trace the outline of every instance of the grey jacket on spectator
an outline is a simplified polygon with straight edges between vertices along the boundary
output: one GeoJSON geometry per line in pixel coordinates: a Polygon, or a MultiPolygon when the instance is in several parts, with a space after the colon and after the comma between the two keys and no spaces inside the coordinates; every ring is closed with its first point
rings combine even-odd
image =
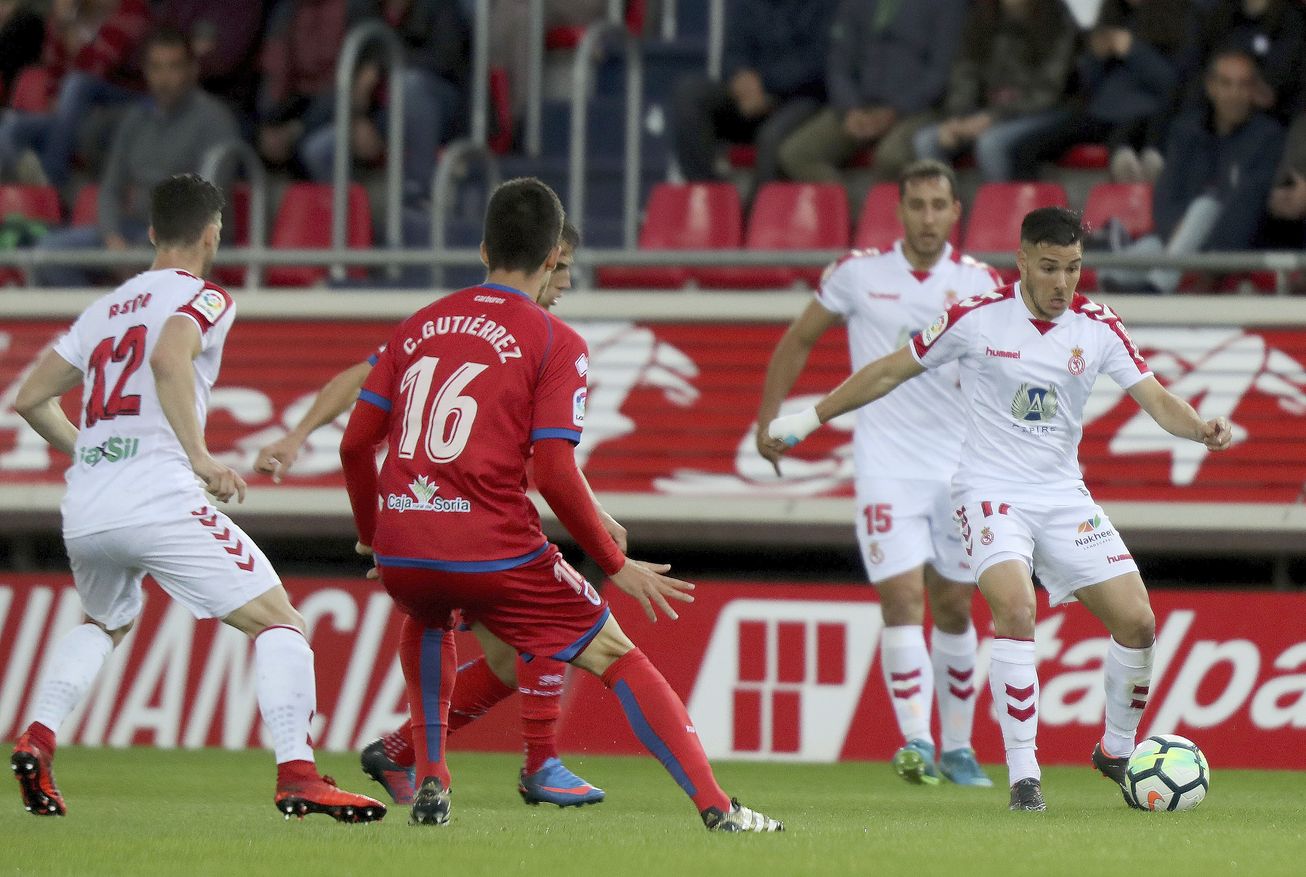
{"type": "Polygon", "coordinates": [[[197,172],[202,158],[207,149],[217,143],[240,138],[236,120],[225,104],[196,87],[168,112],[162,112],[152,101],[134,105],[118,124],[109,153],[98,198],[98,226],[103,235],[119,233],[124,217],[148,223],[150,191],[154,185],[175,174],[197,172]]]}
{"type": "Polygon", "coordinates": [[[727,14],[728,26],[723,59],[723,81],[728,82],[740,69],[754,69],[760,76],[766,91],[783,101],[800,95],[824,99],[828,34],[839,0],[733,0],[727,14]]]}
{"type": "Polygon", "coordinates": [[[938,103],[943,96],[953,61],[957,54],[967,9],[966,0],[844,0],[832,26],[826,84],[830,105],[841,114],[857,107],[890,106],[903,116],[920,112],[938,103]]]}

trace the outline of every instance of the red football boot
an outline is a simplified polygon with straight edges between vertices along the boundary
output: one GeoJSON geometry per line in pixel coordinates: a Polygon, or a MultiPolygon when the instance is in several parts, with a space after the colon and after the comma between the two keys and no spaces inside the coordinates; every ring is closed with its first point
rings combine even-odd
{"type": "Polygon", "coordinates": [[[274,801],[277,808],[288,819],[293,815],[302,819],[306,814],[323,813],[340,822],[357,823],[380,821],[386,815],[387,807],[373,798],[339,789],[331,777],[315,776],[309,779],[279,782],[274,801]]]}
{"type": "Polygon", "coordinates": [[[11,757],[11,767],[19,784],[25,809],[34,815],[43,816],[62,816],[66,814],[65,803],[57,787],[52,769],[52,756],[34,742],[29,732],[25,732],[18,738],[11,757]]]}

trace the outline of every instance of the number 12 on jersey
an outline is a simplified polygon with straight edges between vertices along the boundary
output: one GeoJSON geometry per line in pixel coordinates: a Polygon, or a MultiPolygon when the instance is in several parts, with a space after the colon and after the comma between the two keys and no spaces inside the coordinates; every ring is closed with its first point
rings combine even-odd
{"type": "Polygon", "coordinates": [[[468,384],[487,369],[488,365],[468,362],[461,364],[437,390],[428,416],[424,416],[439,361],[438,357],[423,356],[413,363],[403,375],[399,391],[405,395],[402,428],[397,454],[401,459],[412,459],[425,431],[425,451],[431,461],[438,464],[453,462],[463,451],[468,441],[479,406],[473,397],[461,394],[468,384]]]}

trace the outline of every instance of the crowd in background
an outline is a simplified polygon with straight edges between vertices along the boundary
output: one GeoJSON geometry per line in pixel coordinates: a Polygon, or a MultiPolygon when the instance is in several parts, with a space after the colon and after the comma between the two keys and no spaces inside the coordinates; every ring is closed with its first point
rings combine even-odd
{"type": "MultiPolygon", "coordinates": [[[[722,146],[751,143],[757,151],[751,188],[772,180],[839,181],[853,163],[886,180],[918,156],[973,163],[983,181],[1035,179],[1070,147],[1087,143],[1106,147],[1113,180],[1154,183],[1155,240],[1116,242],[1122,247],[1177,251],[1302,247],[1306,219],[1306,0],[1103,0],[1095,21],[1081,22],[1061,0],[734,0],[728,3],[722,77],[690,75],[677,84],[668,110],[677,173],[689,181],[723,178],[722,146]]],[[[61,245],[121,247],[144,240],[143,192],[169,174],[197,170],[204,148],[228,135],[252,142],[268,167],[294,177],[329,182],[333,165],[337,62],[349,28],[372,19],[392,28],[404,45],[404,198],[414,205],[427,196],[439,147],[468,129],[471,56],[471,0],[28,0],[0,0],[0,181],[54,185],[69,203],[74,169],[85,169],[102,187],[95,227],[62,231],[61,245]]],[[[365,53],[349,90],[349,138],[356,161],[376,164],[384,154],[389,95],[380,57],[365,53]]],[[[527,62],[526,0],[492,0],[490,64],[507,72],[510,113],[522,115],[527,62]]],[[[607,14],[607,0],[545,0],[546,26],[586,24],[607,14]]],[[[1118,278],[1166,289],[1171,277],[1118,278]]],[[[62,273],[48,282],[78,280],[62,273]]]]}

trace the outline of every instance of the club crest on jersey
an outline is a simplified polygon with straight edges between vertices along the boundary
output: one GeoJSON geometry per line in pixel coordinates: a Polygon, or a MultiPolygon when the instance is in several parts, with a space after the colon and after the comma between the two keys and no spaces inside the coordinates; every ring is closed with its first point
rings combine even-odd
{"type": "Polygon", "coordinates": [[[994,537],[992,530],[988,527],[983,527],[981,530],[981,536],[980,540],[981,544],[986,546],[992,544],[994,537]]]}
{"type": "Polygon", "coordinates": [[[471,513],[471,503],[461,496],[450,500],[435,496],[440,486],[431,482],[427,476],[421,475],[407,485],[412,495],[388,494],[386,508],[400,512],[417,511],[451,513],[471,513]]]}
{"type": "Polygon", "coordinates": [[[1055,387],[1046,388],[1033,386],[1024,382],[1018,389],[1011,403],[1011,415],[1017,419],[1032,422],[1045,422],[1055,417],[1058,406],[1058,397],[1055,387]]]}
{"type": "Polygon", "coordinates": [[[220,293],[214,290],[206,288],[199,293],[191,303],[191,307],[207,318],[210,323],[215,323],[227,308],[227,299],[220,293]]]}
{"type": "Polygon", "coordinates": [[[587,404],[587,387],[581,387],[575,391],[573,398],[573,424],[577,427],[583,427],[584,423],[587,404]]]}
{"type": "Polygon", "coordinates": [[[927,347],[933,343],[946,328],[948,324],[948,315],[946,312],[941,315],[923,331],[921,338],[923,344],[927,347]]]}
{"type": "Polygon", "coordinates": [[[877,541],[870,541],[868,548],[868,554],[870,561],[873,565],[877,565],[883,562],[885,558],[884,553],[880,545],[877,541]]]}
{"type": "Polygon", "coordinates": [[[1086,368],[1086,361],[1083,356],[1083,349],[1079,347],[1072,347],[1071,355],[1067,365],[1069,373],[1075,376],[1083,374],[1086,368]]]}

